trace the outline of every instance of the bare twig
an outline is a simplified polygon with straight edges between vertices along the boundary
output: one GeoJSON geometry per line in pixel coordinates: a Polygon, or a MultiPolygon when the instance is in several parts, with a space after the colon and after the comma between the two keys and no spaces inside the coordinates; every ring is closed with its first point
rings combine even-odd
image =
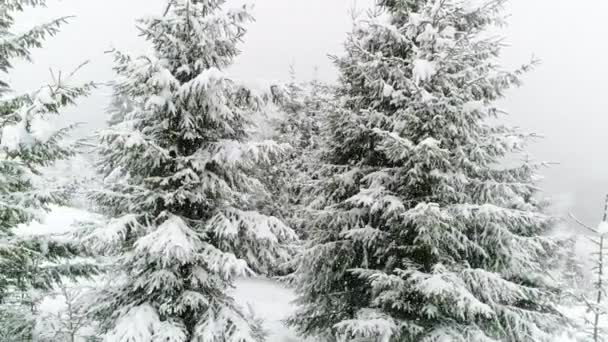
{"type": "Polygon", "coordinates": [[[570,218],[572,219],[578,224],[582,227],[587,229],[591,231],[596,234],[598,234],[598,231],[590,226],[584,223],[576,217],[573,213],[569,213],[570,218]]]}
{"type": "Polygon", "coordinates": [[[90,60],[87,60],[85,61],[79,65],[68,75],[68,79],[72,79],[70,78],[75,75],[78,71],[82,69],[82,68],[90,63],[90,60]]]}
{"type": "Polygon", "coordinates": [[[171,2],[173,1],[170,1],[167,6],[163,14],[163,17],[165,17],[169,12],[171,8],[173,3],[171,2]]]}

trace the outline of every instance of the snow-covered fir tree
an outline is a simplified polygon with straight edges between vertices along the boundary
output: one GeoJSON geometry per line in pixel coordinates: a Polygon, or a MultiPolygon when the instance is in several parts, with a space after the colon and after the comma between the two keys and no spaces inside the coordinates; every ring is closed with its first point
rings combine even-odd
{"type": "Polygon", "coordinates": [[[277,140],[289,142],[295,150],[294,155],[303,151],[320,148],[320,128],[324,115],[330,110],[328,110],[333,98],[333,88],[317,79],[315,70],[315,77],[310,81],[299,81],[297,77],[295,68],[292,64],[289,71],[290,79],[286,85],[277,87],[281,90],[275,98],[279,106],[284,113],[283,118],[277,124],[277,140]]]}
{"type": "Polygon", "coordinates": [[[63,142],[71,127],[55,128],[50,122],[65,107],[73,104],[76,99],[89,93],[94,84],[87,84],[76,87],[70,86],[70,77],[63,77],[59,74],[53,75],[53,82],[29,94],[15,94],[6,80],[14,62],[18,60],[30,60],[32,48],[40,48],[45,39],[58,33],[60,26],[66,22],[65,18],[58,19],[18,34],[13,32],[14,16],[30,7],[46,5],[44,0],[9,0],[0,2],[0,71],[3,75],[0,81],[0,341],[29,341],[35,338],[33,329],[36,323],[38,301],[63,278],[84,275],[94,271],[93,267],[80,263],[66,263],[66,259],[76,256],[78,252],[75,246],[42,233],[32,235],[19,233],[18,227],[42,218],[51,204],[61,204],[65,201],[63,189],[49,187],[42,182],[41,170],[57,161],[72,156],[73,150],[63,142]]]}
{"type": "Polygon", "coordinates": [[[134,105],[128,95],[120,92],[123,90],[120,86],[116,86],[116,88],[112,96],[110,105],[108,107],[107,111],[109,115],[108,125],[111,126],[118,124],[124,120],[126,115],[134,110],[134,105]]]}
{"type": "Polygon", "coordinates": [[[274,100],[280,114],[274,123],[275,129],[274,139],[279,142],[289,144],[291,148],[288,157],[282,160],[280,164],[273,165],[269,170],[263,170],[268,179],[273,195],[275,209],[302,237],[306,236],[303,223],[305,219],[302,210],[310,200],[309,189],[316,172],[318,156],[322,142],[321,127],[333,104],[334,92],[331,86],[320,81],[316,77],[311,81],[302,81],[298,80],[293,64],[289,69],[290,81],[284,85],[277,85],[274,100]]]}
{"type": "Polygon", "coordinates": [[[285,86],[278,88],[283,90],[277,100],[279,106],[284,113],[283,117],[278,124],[277,130],[279,135],[279,140],[289,141],[294,147],[294,151],[308,144],[306,137],[309,133],[311,127],[313,123],[309,119],[306,112],[305,100],[306,94],[305,84],[302,82],[298,82],[295,65],[291,64],[289,68],[289,81],[285,86]]]}
{"type": "Polygon", "coordinates": [[[560,302],[566,304],[571,304],[579,302],[581,297],[592,288],[592,283],[588,269],[589,260],[580,251],[579,242],[581,239],[577,236],[569,236],[567,237],[558,237],[558,246],[553,257],[548,259],[547,268],[551,270],[552,277],[561,284],[561,289],[560,302]]]}
{"type": "Polygon", "coordinates": [[[88,314],[86,306],[87,300],[83,298],[87,295],[89,290],[80,284],[69,284],[63,283],[58,286],[56,292],[46,297],[41,305],[45,310],[40,313],[37,323],[34,329],[36,337],[35,342],[94,342],[99,341],[96,335],[94,324],[88,314]]]}
{"type": "Polygon", "coordinates": [[[502,42],[488,34],[493,25],[503,24],[502,8],[506,0],[379,0],[376,14],[358,22],[346,44],[347,54],[335,60],[341,72],[340,108],[329,115],[329,144],[321,164],[326,176],[319,180],[309,221],[310,242],[298,261],[299,309],[289,321],[304,335],[314,336],[319,341],[445,342],[549,341],[564,320],[553,304],[553,285],[542,266],[554,243],[543,235],[553,223],[536,200],[538,167],[525,158],[517,164],[515,156],[524,154],[530,136],[496,121],[501,112],[495,104],[530,66],[512,72],[504,71],[497,62],[502,42]]]}
{"type": "Polygon", "coordinates": [[[186,341],[209,342],[244,342],[265,340],[260,322],[237,306],[230,293],[235,277],[263,273],[288,259],[295,233],[277,218],[266,216],[254,210],[260,196],[266,196],[261,182],[253,176],[257,165],[272,162],[286,152],[284,147],[272,142],[251,142],[247,133],[261,102],[251,91],[226,77],[223,71],[239,52],[237,46],[245,33],[244,23],[251,19],[247,7],[223,10],[224,0],[171,0],[164,16],[141,19],[139,25],[144,36],[153,46],[154,54],[134,59],[117,52],[118,94],[126,95],[133,107],[123,118],[101,134],[100,168],[106,177],[106,187],[93,195],[113,218],[108,226],[93,232],[88,239],[92,246],[106,252],[119,251],[118,273],[95,301],[92,310],[100,318],[105,340],[115,342],[186,341]]]}
{"type": "MultiPolygon", "coordinates": [[[[588,339],[582,339],[582,341],[592,341],[594,342],[605,341],[606,332],[605,325],[606,317],[608,313],[606,309],[606,284],[608,284],[606,277],[607,240],[608,236],[608,197],[606,195],[603,218],[596,229],[584,223],[571,214],[570,216],[583,228],[593,235],[587,238],[592,243],[595,250],[591,254],[593,260],[591,269],[592,273],[591,290],[586,294],[582,291],[574,292],[579,302],[587,308],[585,320],[585,326],[579,329],[586,334],[588,339]]],[[[569,273],[567,269],[563,276],[568,277],[569,273]]],[[[573,262],[568,262],[566,266],[569,266],[573,262]]]]}

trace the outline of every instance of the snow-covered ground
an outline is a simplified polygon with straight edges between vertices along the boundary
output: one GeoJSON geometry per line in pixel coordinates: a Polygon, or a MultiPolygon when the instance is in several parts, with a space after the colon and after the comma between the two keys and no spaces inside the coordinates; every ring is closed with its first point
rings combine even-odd
{"type": "Polygon", "coordinates": [[[265,320],[265,327],[269,334],[267,342],[300,342],[305,340],[297,337],[295,333],[284,325],[282,321],[292,313],[294,308],[291,303],[294,298],[294,292],[279,284],[270,280],[264,279],[248,279],[239,281],[234,295],[237,300],[240,304],[245,306],[250,305],[253,309],[256,315],[265,320]]]}

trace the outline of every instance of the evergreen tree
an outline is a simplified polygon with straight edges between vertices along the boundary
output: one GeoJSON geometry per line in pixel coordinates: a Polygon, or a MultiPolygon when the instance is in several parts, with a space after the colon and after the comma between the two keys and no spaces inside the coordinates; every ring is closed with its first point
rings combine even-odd
{"type": "Polygon", "coordinates": [[[606,249],[608,233],[608,196],[606,196],[604,208],[604,217],[596,229],[584,223],[571,214],[571,217],[582,227],[586,229],[593,234],[588,240],[593,243],[595,250],[591,254],[593,258],[593,266],[591,270],[593,274],[592,290],[589,295],[583,294],[578,298],[587,308],[587,313],[589,317],[585,317],[585,326],[584,331],[593,342],[605,341],[604,336],[607,334],[604,328],[605,324],[605,317],[607,314],[605,302],[606,286],[607,283],[605,267],[607,254],[606,249]]]}
{"type": "Polygon", "coordinates": [[[335,104],[335,91],[334,87],[318,79],[318,70],[316,67],[313,79],[307,84],[307,93],[304,99],[307,121],[308,121],[302,134],[303,139],[306,143],[305,146],[310,150],[318,150],[323,143],[322,141],[321,128],[327,116],[327,113],[332,111],[335,104]]]}
{"type": "Polygon", "coordinates": [[[333,95],[333,89],[328,85],[320,81],[315,77],[312,81],[306,82],[298,81],[294,66],[292,64],[289,71],[290,77],[289,82],[283,87],[277,87],[282,90],[277,98],[278,105],[284,112],[284,118],[278,124],[277,132],[278,136],[277,140],[289,142],[294,149],[293,155],[298,155],[306,151],[317,149],[320,145],[320,128],[324,114],[328,111],[333,95]]]}
{"type": "Polygon", "coordinates": [[[586,270],[587,259],[581,254],[577,247],[577,243],[580,241],[579,236],[558,237],[558,250],[556,250],[553,257],[548,260],[547,268],[551,270],[552,276],[555,279],[561,284],[562,291],[561,292],[560,301],[565,304],[572,304],[577,302],[586,293],[592,289],[590,276],[586,270]]]}
{"type": "Polygon", "coordinates": [[[246,7],[226,11],[221,8],[225,0],[171,0],[165,16],[144,19],[139,22],[143,35],[153,46],[154,54],[134,59],[117,52],[116,70],[121,78],[117,93],[126,95],[133,107],[122,119],[101,134],[100,169],[106,176],[107,188],[93,195],[113,218],[108,226],[92,233],[88,241],[101,250],[122,252],[118,261],[118,274],[100,294],[91,310],[100,318],[106,341],[119,342],[181,341],[214,342],[238,342],[263,341],[264,335],[259,322],[239,308],[229,293],[235,277],[248,276],[256,272],[263,273],[289,258],[289,245],[296,237],[292,230],[277,219],[255,211],[256,203],[265,193],[262,183],[253,176],[257,165],[272,162],[284,153],[283,148],[272,142],[251,143],[247,133],[261,100],[246,88],[227,78],[222,72],[238,53],[237,45],[245,33],[244,23],[251,19],[246,7]]]}
{"type": "Polygon", "coordinates": [[[64,283],[58,286],[58,291],[47,298],[48,302],[47,305],[51,310],[41,313],[35,328],[36,336],[35,342],[95,342],[100,340],[95,335],[94,323],[90,319],[84,306],[87,302],[84,298],[87,294],[87,290],[83,287],[79,285],[69,285],[64,283]]]}
{"type": "Polygon", "coordinates": [[[530,136],[496,122],[500,112],[494,105],[530,66],[509,73],[496,64],[502,44],[487,33],[493,24],[502,24],[501,10],[506,0],[465,1],[461,0],[380,0],[377,13],[358,23],[346,43],[347,55],[335,60],[341,72],[340,108],[331,114],[326,130],[330,141],[321,164],[324,175],[317,186],[309,222],[310,242],[299,259],[297,273],[300,310],[289,320],[303,334],[329,341],[453,341],[472,342],[507,341],[512,342],[553,341],[551,335],[564,319],[553,306],[553,287],[543,268],[543,260],[555,244],[543,235],[552,224],[552,218],[542,213],[542,204],[536,201],[538,166],[525,159],[520,163],[507,162],[524,153],[530,136]]]}
{"type": "Polygon", "coordinates": [[[27,341],[32,339],[39,300],[64,277],[85,276],[95,269],[83,263],[66,263],[64,259],[76,256],[79,252],[75,246],[42,233],[31,236],[17,233],[18,226],[27,224],[42,217],[51,204],[61,204],[65,202],[64,191],[44,186],[41,180],[41,170],[57,161],[69,157],[74,151],[62,141],[72,127],[57,129],[49,124],[49,118],[59,114],[62,108],[74,104],[75,99],[89,93],[94,84],[73,87],[68,84],[69,78],[55,77],[52,83],[30,94],[15,95],[5,79],[15,60],[30,60],[32,48],[40,48],[45,39],[58,33],[60,26],[66,22],[66,18],[60,18],[20,34],[13,33],[14,16],[29,7],[46,5],[44,0],[8,0],[0,2],[0,71],[4,75],[0,82],[0,341],[27,341]]]}
{"type": "Polygon", "coordinates": [[[121,94],[118,89],[112,96],[112,100],[107,110],[111,118],[108,121],[108,125],[111,126],[118,124],[124,120],[125,116],[129,113],[134,110],[134,105],[127,96],[129,95],[121,94]]]}
{"type": "Polygon", "coordinates": [[[289,68],[289,81],[285,86],[280,89],[284,90],[278,100],[279,107],[284,111],[284,117],[278,124],[278,128],[279,140],[286,141],[293,145],[294,150],[294,154],[303,147],[305,147],[307,143],[304,137],[306,133],[308,120],[304,100],[306,93],[305,84],[298,81],[296,73],[295,67],[292,63],[289,68]]]}
{"type": "Polygon", "coordinates": [[[294,67],[290,66],[290,81],[284,86],[277,86],[276,104],[281,114],[276,124],[276,135],[274,139],[282,143],[289,144],[291,153],[279,164],[275,165],[269,170],[264,170],[267,176],[276,206],[275,210],[296,230],[301,237],[306,237],[303,212],[307,204],[311,199],[308,192],[317,171],[316,161],[322,144],[322,137],[320,133],[320,128],[326,118],[326,114],[332,108],[334,93],[332,87],[315,78],[311,81],[298,81],[294,67]]]}

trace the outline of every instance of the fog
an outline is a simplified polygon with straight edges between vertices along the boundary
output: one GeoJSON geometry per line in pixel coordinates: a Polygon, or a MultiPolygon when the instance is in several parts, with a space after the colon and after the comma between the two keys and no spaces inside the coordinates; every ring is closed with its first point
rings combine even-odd
{"type": "MultiPolygon", "coordinates": [[[[524,86],[509,93],[509,97],[501,104],[511,114],[507,120],[525,129],[545,136],[532,146],[531,155],[534,159],[556,163],[543,170],[545,195],[553,197],[560,212],[573,211],[591,224],[597,223],[602,216],[603,199],[608,190],[608,156],[604,154],[607,146],[608,102],[605,84],[608,74],[605,39],[608,29],[604,16],[608,9],[608,2],[595,0],[579,0],[575,2],[563,0],[512,0],[508,9],[510,26],[503,31],[510,46],[504,52],[504,66],[515,67],[528,61],[534,55],[544,62],[524,78],[524,86]]],[[[334,81],[337,73],[327,55],[341,53],[342,43],[353,22],[348,11],[355,5],[360,11],[371,5],[373,0],[257,0],[254,12],[257,20],[250,25],[250,31],[242,48],[243,52],[230,72],[237,77],[249,81],[283,79],[287,77],[289,64],[293,63],[300,78],[308,79],[314,76],[314,69],[318,66],[318,77],[327,81],[334,81]]],[[[49,79],[49,68],[68,72],[87,59],[91,63],[78,73],[78,79],[106,82],[112,79],[112,58],[103,52],[115,48],[134,54],[145,51],[147,45],[138,37],[135,18],[162,13],[164,0],[69,0],[57,1],[49,0],[49,9],[32,11],[19,18],[19,26],[24,28],[60,15],[76,15],[59,35],[48,41],[45,49],[34,52],[34,63],[20,63],[11,80],[18,90],[31,90],[49,79]]],[[[103,125],[109,92],[107,88],[101,87],[68,114],[68,120],[87,122],[80,134],[86,134],[103,125]]]]}

